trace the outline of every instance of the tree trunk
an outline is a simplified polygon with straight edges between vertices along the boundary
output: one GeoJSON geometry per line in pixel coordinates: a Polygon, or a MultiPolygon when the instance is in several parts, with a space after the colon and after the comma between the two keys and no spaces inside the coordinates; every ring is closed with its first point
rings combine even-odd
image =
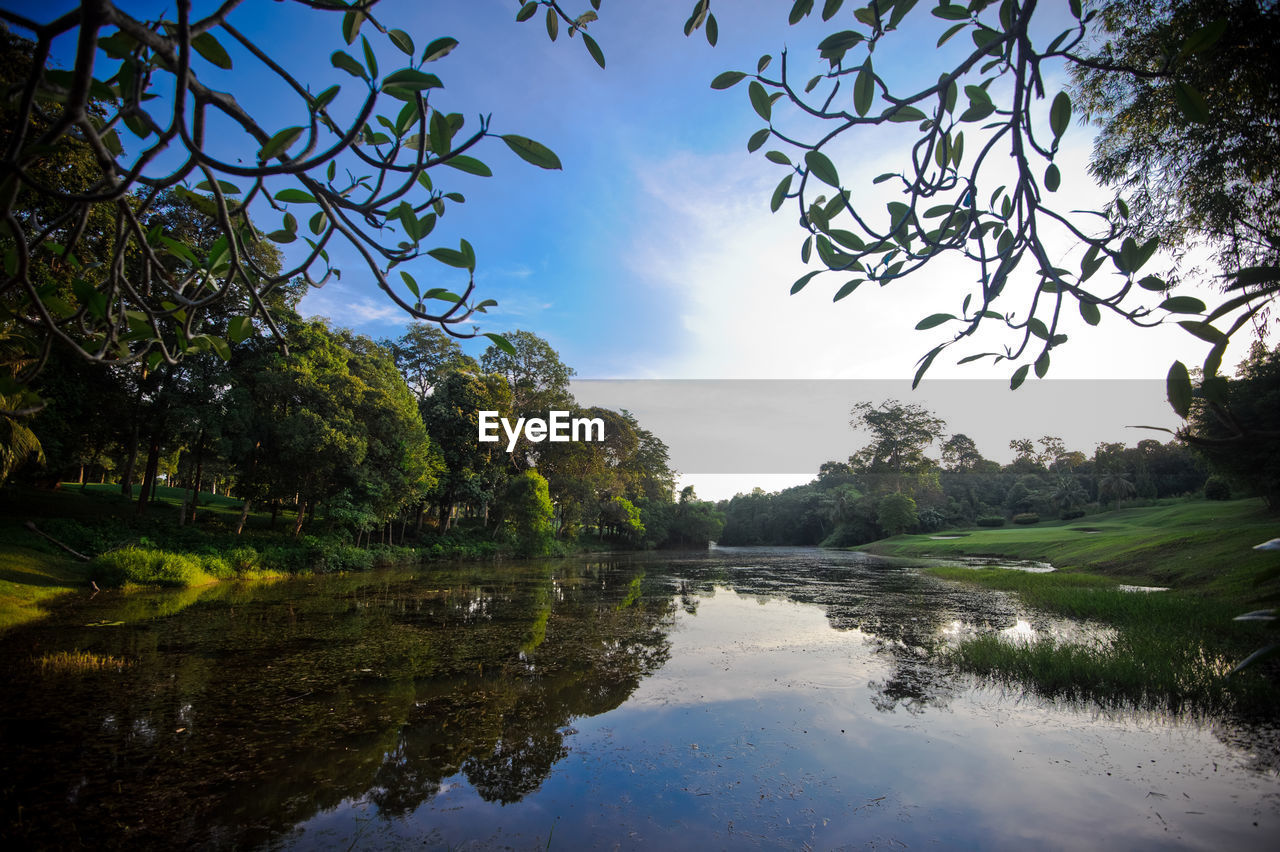
{"type": "Polygon", "coordinates": [[[246,522],[248,514],[249,514],[251,501],[245,498],[236,531],[237,536],[241,534],[246,522]]]}
{"type": "Polygon", "coordinates": [[[299,498],[293,535],[296,538],[300,537],[300,533],[305,517],[305,503],[299,498]]]}
{"type": "Polygon", "coordinates": [[[131,431],[125,465],[122,471],[121,486],[121,493],[126,497],[132,498],[133,473],[138,453],[139,431],[136,419],[131,431]]]}
{"type": "Polygon", "coordinates": [[[158,469],[160,449],[158,429],[152,432],[148,447],[148,456],[143,480],[137,504],[136,515],[140,517],[144,514],[147,505],[155,489],[155,480],[158,469]]]}
{"type": "Polygon", "coordinates": [[[190,500],[190,520],[195,523],[201,482],[203,471],[203,453],[205,438],[205,431],[202,426],[199,436],[196,449],[196,455],[194,481],[191,488],[192,492],[190,500]]]}

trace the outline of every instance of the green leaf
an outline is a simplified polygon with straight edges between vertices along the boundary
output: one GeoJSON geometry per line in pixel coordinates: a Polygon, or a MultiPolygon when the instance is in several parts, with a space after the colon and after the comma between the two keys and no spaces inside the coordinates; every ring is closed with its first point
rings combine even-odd
{"type": "Polygon", "coordinates": [[[302,190],[295,188],[287,188],[279,192],[274,196],[276,200],[288,203],[314,203],[316,198],[302,190]]]}
{"type": "Polygon", "coordinates": [[[833,297],[833,302],[837,302],[843,299],[853,292],[865,279],[855,279],[847,282],[839,289],[833,297]]]}
{"type": "Polygon", "coordinates": [[[469,269],[469,262],[467,257],[462,252],[446,248],[438,248],[427,251],[427,254],[440,262],[453,267],[463,269],[469,269]]]}
{"type": "Polygon", "coordinates": [[[412,56],[416,50],[412,39],[409,34],[399,29],[393,29],[387,32],[389,38],[397,48],[407,55],[412,56]]]}
{"type": "Polygon", "coordinates": [[[428,45],[424,51],[422,58],[422,63],[437,61],[445,56],[458,46],[458,40],[451,37],[442,37],[434,40],[428,45]]]}
{"type": "Polygon", "coordinates": [[[963,4],[954,4],[940,5],[934,8],[931,13],[936,17],[946,20],[968,20],[970,17],[970,13],[963,4]]]}
{"type": "Polygon", "coordinates": [[[1101,313],[1096,303],[1081,299],[1078,304],[1079,306],[1079,312],[1084,321],[1091,326],[1097,326],[1101,318],[1101,313]]]}
{"type": "Polygon", "coordinates": [[[860,69],[856,78],[854,88],[854,100],[855,110],[859,116],[865,116],[868,112],[874,99],[875,79],[869,59],[860,69]]]}
{"type": "Polygon", "coordinates": [[[253,333],[253,325],[251,317],[245,316],[232,317],[228,325],[228,336],[231,344],[235,345],[240,343],[253,333]]]}
{"type": "Polygon", "coordinates": [[[783,152],[772,150],[766,153],[766,159],[777,164],[791,166],[791,160],[783,152]]]}
{"type": "Polygon", "coordinates": [[[1025,381],[1030,365],[1023,364],[1012,375],[1010,383],[1010,389],[1015,390],[1025,381]]]}
{"type": "Polygon", "coordinates": [[[233,66],[231,59],[219,42],[210,33],[206,32],[192,38],[191,47],[205,59],[216,66],[225,69],[229,69],[233,66]]]}
{"type": "Polygon", "coordinates": [[[767,122],[770,121],[772,103],[765,88],[757,81],[753,80],[750,84],[748,89],[750,101],[753,108],[759,116],[767,122]]]}
{"type": "MultiPolygon", "coordinates": [[[[241,194],[242,191],[235,185],[223,180],[217,180],[218,188],[225,194],[241,194]]],[[[199,183],[196,187],[197,190],[212,191],[212,186],[207,180],[199,183]]]]}
{"type": "Polygon", "coordinates": [[[1203,52],[1213,47],[1228,28],[1228,21],[1224,18],[1219,18],[1194,31],[1185,41],[1180,51],[1180,56],[1186,56],[1190,54],[1203,52]]]}
{"type": "Polygon", "coordinates": [[[805,162],[810,174],[827,184],[836,188],[840,186],[838,173],[834,165],[826,155],[818,151],[808,151],[805,155],[805,162]]]}
{"type": "Polygon", "coordinates": [[[480,160],[464,155],[456,155],[442,162],[442,164],[462,171],[471,174],[484,177],[491,177],[492,173],[489,167],[480,160]]]}
{"type": "Polygon", "coordinates": [[[1041,354],[1034,363],[1034,370],[1037,378],[1043,378],[1048,371],[1050,363],[1050,357],[1047,351],[1041,354]]]}
{"type": "Polygon", "coordinates": [[[1168,371],[1166,383],[1167,398],[1173,410],[1181,417],[1186,418],[1190,411],[1193,395],[1189,373],[1185,365],[1180,361],[1175,361],[1168,371]]]}
{"type": "Polygon", "coordinates": [[[1176,103],[1183,114],[1188,120],[1199,123],[1209,123],[1211,119],[1211,114],[1207,103],[1198,90],[1188,84],[1178,80],[1174,85],[1174,95],[1176,103]]]}
{"type": "Polygon", "coordinates": [[[362,11],[357,11],[353,10],[346,13],[343,19],[342,26],[344,39],[347,44],[352,44],[359,33],[360,28],[365,18],[365,13],[362,11]]]}
{"type": "Polygon", "coordinates": [[[762,128],[756,132],[749,138],[747,146],[749,152],[753,152],[759,149],[768,139],[771,133],[770,128],[762,128]]]}
{"type": "Polygon", "coordinates": [[[1187,296],[1177,296],[1166,299],[1158,308],[1174,313],[1199,314],[1204,313],[1206,306],[1202,301],[1196,298],[1187,296]]]}
{"type": "Polygon", "coordinates": [[[789,191],[793,175],[788,173],[777,185],[771,198],[770,205],[771,212],[777,212],[781,207],[784,202],[789,191]]]}
{"type": "Polygon", "coordinates": [[[1061,180],[1060,172],[1056,164],[1051,163],[1047,168],[1045,173],[1044,182],[1045,188],[1051,192],[1055,192],[1059,188],[1061,180]]]}
{"type": "Polygon", "coordinates": [[[933,328],[946,322],[956,319],[954,315],[943,313],[935,313],[923,319],[915,325],[915,330],[925,330],[933,328]]]}
{"type": "Polygon", "coordinates": [[[231,357],[231,351],[229,345],[223,338],[212,335],[204,334],[192,339],[192,343],[196,343],[196,341],[202,341],[223,361],[229,361],[231,357]]]}
{"type": "Polygon", "coordinates": [[[1177,324],[1201,340],[1217,345],[1224,344],[1229,341],[1227,335],[1206,322],[1192,321],[1181,321],[1177,324]]]}
{"type": "Polygon", "coordinates": [[[1034,317],[1028,320],[1028,328],[1031,333],[1042,340],[1049,340],[1049,332],[1043,321],[1034,317]]]}
{"type": "Polygon", "coordinates": [[[514,357],[518,357],[517,349],[502,335],[491,333],[485,333],[484,336],[488,338],[503,352],[514,357]]]}
{"type": "Polygon", "coordinates": [[[402,270],[400,273],[405,285],[414,296],[420,298],[420,290],[415,278],[406,271],[402,270]]]}
{"type": "Polygon", "coordinates": [[[585,46],[591,56],[600,68],[604,69],[606,64],[604,54],[594,39],[586,32],[582,32],[582,39],[585,46]]]}
{"type": "Polygon", "coordinates": [[[370,44],[367,38],[361,37],[363,51],[365,58],[367,67],[371,76],[375,78],[378,76],[378,67],[376,57],[370,44]]]}
{"type": "Polygon", "coordinates": [[[797,279],[790,289],[790,295],[794,295],[799,292],[815,277],[826,270],[817,270],[808,273],[797,279]]]}
{"type": "Polygon", "coordinates": [[[362,65],[350,55],[343,51],[334,51],[331,55],[331,64],[336,68],[346,71],[354,76],[364,79],[369,79],[367,73],[362,65]]]}
{"type": "Polygon", "coordinates": [[[930,351],[925,357],[921,359],[920,365],[914,376],[911,388],[915,390],[936,357],[942,350],[943,346],[939,346],[930,351]]]}
{"type": "MultiPolygon", "coordinates": [[[[708,15],[705,26],[705,32],[706,38],[710,46],[715,47],[718,41],[718,23],[713,15],[708,15]]],[[[601,64],[603,68],[603,62],[601,64]]]]}
{"type": "Polygon", "coordinates": [[[527,2],[518,11],[516,17],[516,22],[523,22],[528,20],[536,13],[538,6],[538,2],[527,2]]]}
{"type": "Polygon", "coordinates": [[[711,83],[711,88],[719,90],[727,89],[735,85],[747,76],[746,72],[734,71],[726,71],[716,76],[711,83]]]}
{"type": "Polygon", "coordinates": [[[264,161],[286,152],[291,145],[303,134],[305,128],[298,126],[285,128],[272,136],[262,147],[259,152],[259,159],[264,161]]]}
{"type": "Polygon", "coordinates": [[[1069,96],[1065,91],[1061,91],[1055,96],[1050,113],[1050,126],[1056,139],[1061,137],[1069,125],[1072,113],[1072,104],[1069,96]]]}
{"type": "Polygon", "coordinates": [[[884,114],[890,122],[901,123],[915,121],[919,121],[927,118],[926,114],[918,108],[908,105],[901,105],[887,109],[884,114]]]}
{"type": "Polygon", "coordinates": [[[395,88],[400,88],[412,91],[418,91],[426,89],[443,88],[443,84],[436,75],[419,71],[411,68],[404,68],[396,71],[384,78],[382,85],[383,92],[395,88]]]}
{"type": "Polygon", "coordinates": [[[549,39],[553,42],[557,40],[559,20],[554,8],[548,6],[545,21],[546,29],[549,39]]]}
{"type": "Polygon", "coordinates": [[[512,134],[500,136],[510,149],[527,162],[544,169],[562,169],[562,165],[555,153],[541,144],[525,137],[512,134]]]}

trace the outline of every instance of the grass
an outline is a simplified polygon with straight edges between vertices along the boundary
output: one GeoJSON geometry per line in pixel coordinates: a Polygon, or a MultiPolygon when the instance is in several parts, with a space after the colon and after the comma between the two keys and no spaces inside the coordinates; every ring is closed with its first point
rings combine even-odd
{"type": "Polygon", "coordinates": [[[47,614],[47,604],[64,594],[87,585],[85,566],[68,556],[61,556],[18,545],[0,544],[0,631],[41,618],[47,614]]]}
{"type": "Polygon", "coordinates": [[[76,650],[45,654],[34,661],[41,674],[68,674],[77,675],[111,670],[120,671],[129,666],[129,661],[112,656],[76,650]]]}
{"type": "Polygon", "coordinates": [[[1134,582],[1198,590],[1207,595],[1248,602],[1274,589],[1280,562],[1275,555],[1252,550],[1253,546],[1280,535],[1280,519],[1266,511],[1261,500],[1191,501],[1102,513],[1078,519],[1006,528],[975,528],[943,531],[944,535],[964,534],[960,538],[935,540],[926,535],[903,535],[859,548],[886,555],[943,557],[958,556],[1011,558],[1051,562],[1059,570],[1086,570],[1134,582]]]}
{"type": "Polygon", "coordinates": [[[1093,646],[1046,639],[1020,644],[989,633],[964,640],[950,654],[958,668],[1002,682],[1028,684],[1044,695],[1176,711],[1213,712],[1231,709],[1250,712],[1273,711],[1280,700],[1274,681],[1257,669],[1231,675],[1233,665],[1269,639],[1260,625],[1232,621],[1242,612],[1268,605],[1276,597],[1280,563],[1274,554],[1251,550],[1252,546],[1274,537],[1280,525],[1256,500],[1219,503],[1189,502],[1134,509],[1032,527],[967,530],[962,538],[937,540],[922,536],[902,536],[876,543],[870,550],[890,555],[994,557],[1048,561],[1061,570],[1045,574],[1006,569],[936,566],[925,569],[936,576],[1018,594],[1029,607],[1073,618],[1098,622],[1117,628],[1117,638],[1109,644],[1093,646]],[[1119,585],[1133,583],[1168,586],[1169,592],[1137,593],[1121,591],[1119,585]]]}

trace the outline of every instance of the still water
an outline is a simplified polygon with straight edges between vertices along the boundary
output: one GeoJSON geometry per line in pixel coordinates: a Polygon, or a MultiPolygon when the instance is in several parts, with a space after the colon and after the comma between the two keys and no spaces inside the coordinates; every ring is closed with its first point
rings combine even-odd
{"type": "Polygon", "coordinates": [[[1105,630],[1043,617],[1006,596],[930,578],[908,563],[811,549],[724,549],[701,554],[617,556],[540,564],[436,566],[410,571],[311,577],[161,593],[103,593],[66,602],[46,621],[0,637],[0,843],[6,848],[458,849],[720,848],[1271,849],[1280,828],[1280,750],[1274,733],[1255,723],[1181,719],[1049,702],[1021,691],[983,685],[942,665],[938,652],[967,632],[1002,631],[1013,641],[1046,633],[1106,642],[1105,630]],[[71,673],[40,662],[61,651],[87,651],[110,658],[102,670],[71,673]]]}

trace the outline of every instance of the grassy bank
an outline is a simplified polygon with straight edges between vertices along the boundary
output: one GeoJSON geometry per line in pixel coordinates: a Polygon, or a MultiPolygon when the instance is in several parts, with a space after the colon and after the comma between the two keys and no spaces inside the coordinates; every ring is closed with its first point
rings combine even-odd
{"type": "Polygon", "coordinates": [[[1117,628],[1114,642],[1085,646],[1049,639],[1019,644],[991,634],[966,639],[953,651],[953,661],[962,669],[1006,683],[1030,684],[1042,694],[1174,710],[1273,709],[1280,697],[1270,670],[1254,669],[1232,676],[1233,665],[1275,635],[1262,624],[1232,621],[1241,612],[1275,604],[1280,564],[1276,554],[1251,550],[1254,545],[1276,536],[1280,521],[1265,512],[1260,500],[1221,503],[1193,502],[1126,510],[1066,522],[1025,527],[947,531],[959,538],[937,539],[926,536],[902,536],[876,543],[867,550],[896,556],[993,557],[1047,561],[1060,568],[1056,573],[1038,574],[1006,569],[940,566],[927,569],[936,576],[1018,594],[1027,605],[1041,611],[1102,623],[1117,628]],[[1119,588],[1125,584],[1148,584],[1169,587],[1167,592],[1136,593],[1119,588]]]}
{"type": "Polygon", "coordinates": [[[960,536],[941,540],[925,535],[903,535],[858,548],[883,555],[944,557],[957,556],[1023,559],[1049,562],[1061,571],[1084,570],[1113,577],[1123,582],[1168,586],[1241,602],[1251,601],[1267,591],[1268,573],[1280,563],[1275,554],[1251,550],[1253,546],[1280,535],[1280,518],[1267,512],[1261,500],[1193,501],[1101,513],[1073,520],[1022,526],[949,530],[934,535],[960,536]]]}
{"type": "Polygon", "coordinates": [[[155,501],[139,519],[134,502],[120,494],[117,486],[66,486],[56,491],[10,488],[0,491],[0,631],[42,616],[55,597],[76,589],[111,586],[148,586],[195,587],[229,579],[253,579],[299,573],[359,570],[439,559],[487,558],[497,554],[498,545],[463,532],[424,538],[407,547],[376,544],[358,548],[341,535],[292,537],[292,516],[277,518],[274,528],[270,512],[250,513],[243,535],[234,534],[242,510],[239,500],[202,493],[196,523],[177,524],[184,491],[160,487],[155,501]],[[81,560],[24,525],[33,521],[39,531],[89,559],[81,560]]]}

